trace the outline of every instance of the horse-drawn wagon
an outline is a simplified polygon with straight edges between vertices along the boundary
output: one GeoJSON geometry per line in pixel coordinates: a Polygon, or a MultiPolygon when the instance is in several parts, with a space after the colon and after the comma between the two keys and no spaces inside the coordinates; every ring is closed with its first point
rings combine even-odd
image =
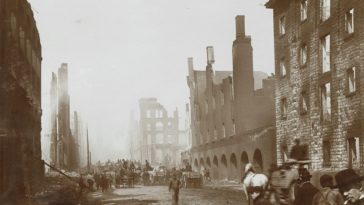
{"type": "Polygon", "coordinates": [[[186,188],[201,188],[202,186],[202,175],[198,172],[188,171],[190,172],[183,172],[182,175],[182,185],[186,188]]]}
{"type": "Polygon", "coordinates": [[[152,184],[157,184],[161,185],[162,184],[166,184],[168,180],[167,179],[167,168],[164,166],[158,166],[154,168],[153,171],[150,172],[152,184]]]}

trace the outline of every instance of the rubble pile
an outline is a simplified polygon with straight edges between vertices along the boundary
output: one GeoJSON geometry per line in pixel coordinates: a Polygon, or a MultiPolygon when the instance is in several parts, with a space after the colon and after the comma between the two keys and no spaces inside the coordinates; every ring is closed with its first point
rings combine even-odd
{"type": "Polygon", "coordinates": [[[77,186],[77,175],[75,174],[71,175],[73,180],[73,182],[71,179],[61,175],[52,173],[47,173],[43,181],[36,189],[36,193],[31,197],[32,201],[31,205],[61,205],[65,204],[70,205],[74,205],[79,204],[79,195],[77,186]]]}

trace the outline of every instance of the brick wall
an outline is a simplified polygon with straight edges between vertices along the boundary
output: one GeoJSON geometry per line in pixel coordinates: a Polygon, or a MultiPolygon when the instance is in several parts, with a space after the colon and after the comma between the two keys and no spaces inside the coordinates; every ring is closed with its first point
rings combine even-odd
{"type": "Polygon", "coordinates": [[[364,65],[362,49],[363,45],[363,5],[356,0],[345,1],[341,0],[331,0],[331,17],[322,23],[320,19],[320,1],[308,1],[308,17],[306,21],[300,22],[300,1],[284,1],[269,5],[272,1],[267,4],[268,8],[273,8],[274,16],[275,56],[276,75],[275,94],[277,137],[277,149],[278,163],[282,163],[282,148],[285,143],[290,148],[293,143],[293,139],[297,137],[309,145],[309,156],[312,161],[311,168],[316,171],[325,168],[332,170],[339,170],[349,166],[347,146],[347,139],[353,137],[360,137],[361,157],[360,167],[363,165],[363,133],[361,127],[362,122],[363,98],[362,89],[363,75],[360,71],[364,65]],[[331,82],[331,122],[323,122],[321,114],[321,102],[320,87],[325,82],[331,82]],[[331,38],[331,71],[322,74],[320,39],[329,33],[331,38]],[[347,69],[353,66],[357,67],[357,90],[355,94],[348,95],[346,91],[347,87],[346,78],[347,69]],[[345,13],[350,8],[354,8],[354,30],[354,34],[349,36],[345,31],[345,13]],[[308,90],[309,106],[308,112],[303,115],[300,111],[300,94],[302,90],[308,90]],[[324,166],[323,155],[323,140],[329,141],[331,160],[328,166],[324,166]],[[303,44],[307,44],[307,63],[304,67],[300,65],[300,49],[303,44]],[[286,16],[286,35],[279,35],[279,20],[283,15],[286,16]],[[282,78],[279,71],[279,63],[282,58],[285,58],[288,75],[282,78]],[[288,103],[287,118],[283,119],[281,111],[281,98],[286,98],[288,103]]]}
{"type": "Polygon", "coordinates": [[[228,162],[220,168],[213,169],[212,178],[221,178],[231,176],[235,177],[240,176],[239,172],[242,165],[234,162],[239,161],[242,151],[246,151],[248,157],[253,158],[256,146],[264,160],[261,165],[266,171],[275,158],[275,139],[275,132],[271,132],[260,142],[255,138],[245,133],[255,130],[274,126],[275,121],[274,106],[274,79],[268,78],[263,81],[263,87],[258,91],[254,92],[254,83],[252,57],[251,37],[245,35],[244,16],[238,16],[236,21],[237,27],[237,37],[233,44],[233,72],[213,71],[213,64],[207,64],[205,71],[198,71],[194,70],[191,57],[189,60],[189,70],[188,83],[190,90],[191,120],[192,138],[195,143],[192,147],[192,153],[195,157],[192,162],[196,169],[200,169],[199,164],[204,164],[208,161],[213,162],[215,157],[211,154],[207,157],[202,153],[207,153],[221,152],[221,155],[217,156],[215,162],[220,163],[226,161],[228,162]],[[234,148],[235,152],[230,154],[231,142],[235,142],[234,148]],[[230,161],[233,166],[229,166],[230,161]]]}

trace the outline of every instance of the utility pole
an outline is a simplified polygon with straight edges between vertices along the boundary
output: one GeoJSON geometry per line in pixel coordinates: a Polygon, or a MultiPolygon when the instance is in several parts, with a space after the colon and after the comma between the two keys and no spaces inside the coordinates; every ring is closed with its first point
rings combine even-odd
{"type": "Polygon", "coordinates": [[[89,143],[88,128],[87,126],[87,169],[89,173],[90,171],[90,158],[89,143]]]}
{"type": "Polygon", "coordinates": [[[89,165],[91,168],[92,162],[92,158],[91,157],[92,155],[91,154],[93,153],[89,152],[89,165]]]}

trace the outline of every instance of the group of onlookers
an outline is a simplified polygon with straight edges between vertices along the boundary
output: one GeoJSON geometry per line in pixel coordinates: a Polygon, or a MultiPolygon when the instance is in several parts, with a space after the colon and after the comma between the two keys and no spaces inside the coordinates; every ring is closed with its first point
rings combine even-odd
{"type": "Polygon", "coordinates": [[[322,188],[321,191],[312,185],[310,181],[311,177],[310,173],[306,170],[300,177],[301,181],[296,187],[294,204],[297,205],[341,205],[345,204],[350,205],[364,205],[364,191],[361,183],[364,178],[360,176],[352,169],[346,169],[339,172],[335,175],[336,185],[334,185],[334,178],[330,175],[325,174],[320,177],[320,184],[322,188]]]}

